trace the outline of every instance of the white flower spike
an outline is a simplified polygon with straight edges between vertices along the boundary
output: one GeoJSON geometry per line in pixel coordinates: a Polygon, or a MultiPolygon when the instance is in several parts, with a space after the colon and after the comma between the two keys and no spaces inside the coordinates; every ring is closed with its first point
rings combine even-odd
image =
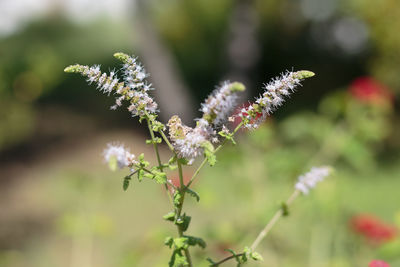
{"type": "Polygon", "coordinates": [[[261,123],[265,121],[266,117],[278,108],[285,101],[284,97],[286,97],[293,93],[296,87],[300,85],[301,80],[311,77],[315,75],[313,72],[307,71],[299,71],[295,72],[287,72],[278,77],[274,79],[269,83],[264,86],[265,91],[260,97],[256,99],[254,103],[245,108],[242,109],[239,116],[245,121],[245,127],[251,129],[258,128],[261,123]]]}
{"type": "Polygon", "coordinates": [[[309,172],[298,177],[298,181],[295,185],[295,189],[299,190],[300,191],[304,194],[308,194],[310,190],[311,189],[315,187],[317,183],[323,181],[326,177],[330,175],[332,171],[332,168],[327,166],[324,166],[320,167],[312,167],[310,171],[309,172]]]}

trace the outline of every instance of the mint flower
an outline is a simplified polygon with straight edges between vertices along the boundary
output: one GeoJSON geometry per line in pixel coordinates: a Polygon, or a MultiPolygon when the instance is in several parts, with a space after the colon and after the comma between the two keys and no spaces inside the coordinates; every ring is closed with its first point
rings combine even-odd
{"type": "Polygon", "coordinates": [[[331,167],[324,166],[322,167],[312,167],[311,170],[307,173],[298,177],[298,181],[295,185],[295,189],[299,190],[300,191],[304,194],[308,194],[310,189],[314,188],[318,182],[320,182],[324,180],[331,173],[332,169],[331,167]]]}
{"type": "Polygon", "coordinates": [[[245,121],[245,127],[252,129],[257,128],[266,118],[270,114],[278,108],[284,102],[286,97],[293,93],[296,87],[300,85],[300,81],[306,78],[314,76],[314,73],[309,71],[298,71],[296,72],[287,72],[282,74],[281,76],[274,79],[269,83],[264,86],[265,91],[261,96],[256,99],[254,103],[245,108],[242,109],[239,116],[245,121]]]}
{"type": "Polygon", "coordinates": [[[214,140],[216,133],[205,119],[199,119],[195,128],[187,127],[189,126],[184,125],[179,117],[175,115],[170,119],[168,123],[169,131],[169,135],[175,150],[179,157],[187,159],[189,161],[189,165],[199,156],[203,155],[205,147],[211,141],[216,141],[214,140]]]}
{"type": "Polygon", "coordinates": [[[124,63],[122,69],[124,82],[120,82],[116,76],[114,71],[111,71],[110,74],[102,73],[98,64],[91,67],[77,64],[65,68],[64,72],[75,73],[79,73],[87,78],[87,80],[90,84],[95,83],[99,90],[109,95],[112,92],[119,95],[116,99],[115,104],[110,108],[114,110],[120,106],[121,106],[124,100],[129,102],[128,110],[129,110],[133,117],[138,116],[142,117],[148,114],[156,114],[158,106],[157,104],[151,96],[147,92],[154,89],[150,85],[145,79],[148,75],[142,65],[134,58],[122,53],[117,53],[113,55],[124,63]]]}
{"type": "Polygon", "coordinates": [[[104,93],[109,94],[113,91],[121,91],[124,87],[124,83],[119,81],[117,77],[115,77],[115,72],[111,71],[109,75],[102,73],[100,69],[100,65],[95,65],[91,67],[84,65],[75,64],[77,65],[72,65],[64,69],[65,72],[74,73],[79,73],[83,76],[87,77],[89,84],[95,83],[98,89],[104,93]]]}
{"type": "Polygon", "coordinates": [[[203,113],[203,119],[209,123],[215,126],[219,126],[226,122],[228,118],[232,113],[236,106],[237,92],[245,90],[245,88],[243,84],[237,82],[231,83],[228,81],[224,81],[222,85],[214,90],[202,105],[200,111],[204,112],[203,113]]]}
{"type": "Polygon", "coordinates": [[[118,144],[113,144],[109,143],[103,153],[103,155],[105,160],[109,165],[112,170],[116,170],[116,168],[122,169],[126,167],[133,167],[131,166],[138,163],[133,159],[135,159],[135,155],[129,152],[130,151],[123,146],[124,145],[118,144]]]}

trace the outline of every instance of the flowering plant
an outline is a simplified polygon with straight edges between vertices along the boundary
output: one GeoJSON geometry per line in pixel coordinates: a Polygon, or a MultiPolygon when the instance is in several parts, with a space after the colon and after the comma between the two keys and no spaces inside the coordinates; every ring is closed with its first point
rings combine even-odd
{"type": "MultiPolygon", "coordinates": [[[[256,129],[266,118],[270,114],[277,109],[304,79],[314,76],[313,72],[307,71],[287,72],[276,78],[264,86],[264,92],[250,104],[242,108],[238,114],[231,116],[236,107],[237,94],[246,89],[242,83],[226,81],[216,88],[201,106],[202,117],[196,120],[196,126],[192,128],[183,124],[179,116],[172,116],[166,125],[158,120],[158,105],[149,93],[154,88],[146,79],[148,75],[143,66],[135,58],[123,53],[117,53],[113,55],[122,62],[122,81],[116,76],[116,72],[112,71],[108,74],[101,72],[100,66],[96,65],[91,67],[77,64],[65,68],[65,72],[78,73],[86,77],[88,82],[96,84],[98,89],[104,93],[117,95],[115,103],[110,109],[121,107],[124,101],[128,102],[128,109],[133,117],[138,117],[140,122],[146,122],[151,138],[145,143],[153,145],[157,160],[156,165],[151,165],[142,154],[137,157],[126,148],[118,143],[109,144],[104,153],[104,157],[112,170],[128,168],[130,173],[123,178],[123,189],[127,190],[134,176],[140,181],[146,178],[150,179],[164,186],[172,206],[172,211],[166,214],[163,218],[177,226],[178,237],[166,237],[165,244],[173,251],[168,266],[194,266],[190,253],[191,248],[197,246],[203,248],[207,245],[203,239],[187,234],[191,218],[184,209],[185,196],[194,197],[198,202],[201,198],[191,187],[201,170],[207,163],[211,166],[216,165],[216,153],[228,142],[235,144],[234,135],[240,128],[256,129]],[[184,165],[191,165],[199,156],[204,158],[188,182],[184,182],[183,173],[184,165]],[[160,143],[166,143],[172,155],[168,161],[162,161],[159,151],[160,143]],[[177,169],[179,173],[179,184],[174,183],[169,177],[168,170],[177,169]],[[240,121],[232,131],[228,127],[228,122],[234,120],[239,117],[240,121]]],[[[240,265],[251,259],[256,260],[262,260],[261,255],[255,251],[258,245],[280,218],[288,214],[288,206],[301,194],[306,194],[319,182],[331,173],[331,167],[314,167],[306,174],[299,176],[298,181],[295,185],[293,194],[281,206],[252,244],[238,253],[232,250],[228,250],[232,255],[218,261],[207,258],[211,266],[218,266],[227,261],[233,259],[240,265]]]]}

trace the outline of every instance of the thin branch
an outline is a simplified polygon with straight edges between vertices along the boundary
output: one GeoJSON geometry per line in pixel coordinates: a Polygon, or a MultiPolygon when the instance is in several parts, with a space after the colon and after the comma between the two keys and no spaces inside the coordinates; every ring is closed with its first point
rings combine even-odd
{"type": "MultiPolygon", "coordinates": [[[[250,247],[253,252],[259,244],[267,235],[279,219],[283,216],[284,212],[283,207],[281,207],[275,214],[272,218],[260,233],[250,247]]],[[[286,206],[288,206],[296,199],[300,192],[299,190],[295,190],[293,193],[285,203],[286,206]]]]}
{"type": "MultiPolygon", "coordinates": [[[[191,187],[189,186],[193,183],[200,171],[204,166],[207,162],[207,159],[204,159],[195,172],[191,178],[189,182],[186,186],[187,187],[191,187]]],[[[218,152],[227,142],[229,140],[225,138],[223,142],[215,149],[214,153],[218,152]]],[[[232,133],[233,133],[233,135],[244,125],[243,120],[234,130],[232,133]]]]}
{"type": "MultiPolygon", "coordinates": [[[[267,235],[280,218],[284,215],[284,210],[282,206],[274,215],[261,232],[260,232],[255,240],[250,247],[251,251],[254,251],[259,244],[267,235]]],[[[288,206],[297,198],[301,191],[297,190],[296,189],[284,204],[288,206]]],[[[212,265],[210,266],[218,266],[223,263],[231,259],[236,258],[234,257],[236,256],[232,255],[227,257],[212,265]]],[[[240,253],[242,254],[237,254],[235,255],[240,256],[244,254],[245,253],[240,253]]]]}
{"type": "MultiPolygon", "coordinates": [[[[151,122],[149,118],[148,114],[146,114],[147,116],[146,120],[148,125],[148,127],[151,137],[153,145],[156,155],[160,171],[163,172],[163,168],[159,152],[157,144],[155,141],[155,137],[154,132],[152,128],[151,122]]],[[[173,206],[173,200],[169,191],[168,188],[167,184],[165,184],[165,189],[167,193],[170,202],[173,206]]]]}
{"type": "Polygon", "coordinates": [[[174,152],[174,148],[168,139],[163,131],[164,130],[160,130],[159,132],[166,143],[171,151],[174,152]]]}
{"type": "MultiPolygon", "coordinates": [[[[179,174],[180,186],[179,190],[181,194],[182,194],[180,203],[178,207],[177,213],[177,217],[178,219],[181,215],[182,210],[184,202],[186,190],[186,188],[184,184],[182,166],[178,159],[177,163],[178,163],[179,174]]],[[[190,249],[186,248],[184,250],[185,255],[189,265],[189,267],[193,266],[189,250],[190,249]]],[[[183,237],[183,232],[180,226],[180,225],[177,224],[178,233],[180,237],[183,237]]]]}
{"type": "Polygon", "coordinates": [[[243,253],[238,253],[240,254],[232,255],[231,255],[223,259],[218,262],[217,262],[213,264],[209,266],[211,267],[216,267],[225,262],[231,259],[242,256],[245,254],[243,253]]]}

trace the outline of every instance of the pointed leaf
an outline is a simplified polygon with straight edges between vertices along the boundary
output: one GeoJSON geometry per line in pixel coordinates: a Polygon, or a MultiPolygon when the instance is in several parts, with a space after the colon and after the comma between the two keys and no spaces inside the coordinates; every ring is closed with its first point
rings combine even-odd
{"type": "Polygon", "coordinates": [[[131,177],[130,176],[126,176],[123,181],[123,189],[125,192],[128,188],[130,184],[131,177]]]}

